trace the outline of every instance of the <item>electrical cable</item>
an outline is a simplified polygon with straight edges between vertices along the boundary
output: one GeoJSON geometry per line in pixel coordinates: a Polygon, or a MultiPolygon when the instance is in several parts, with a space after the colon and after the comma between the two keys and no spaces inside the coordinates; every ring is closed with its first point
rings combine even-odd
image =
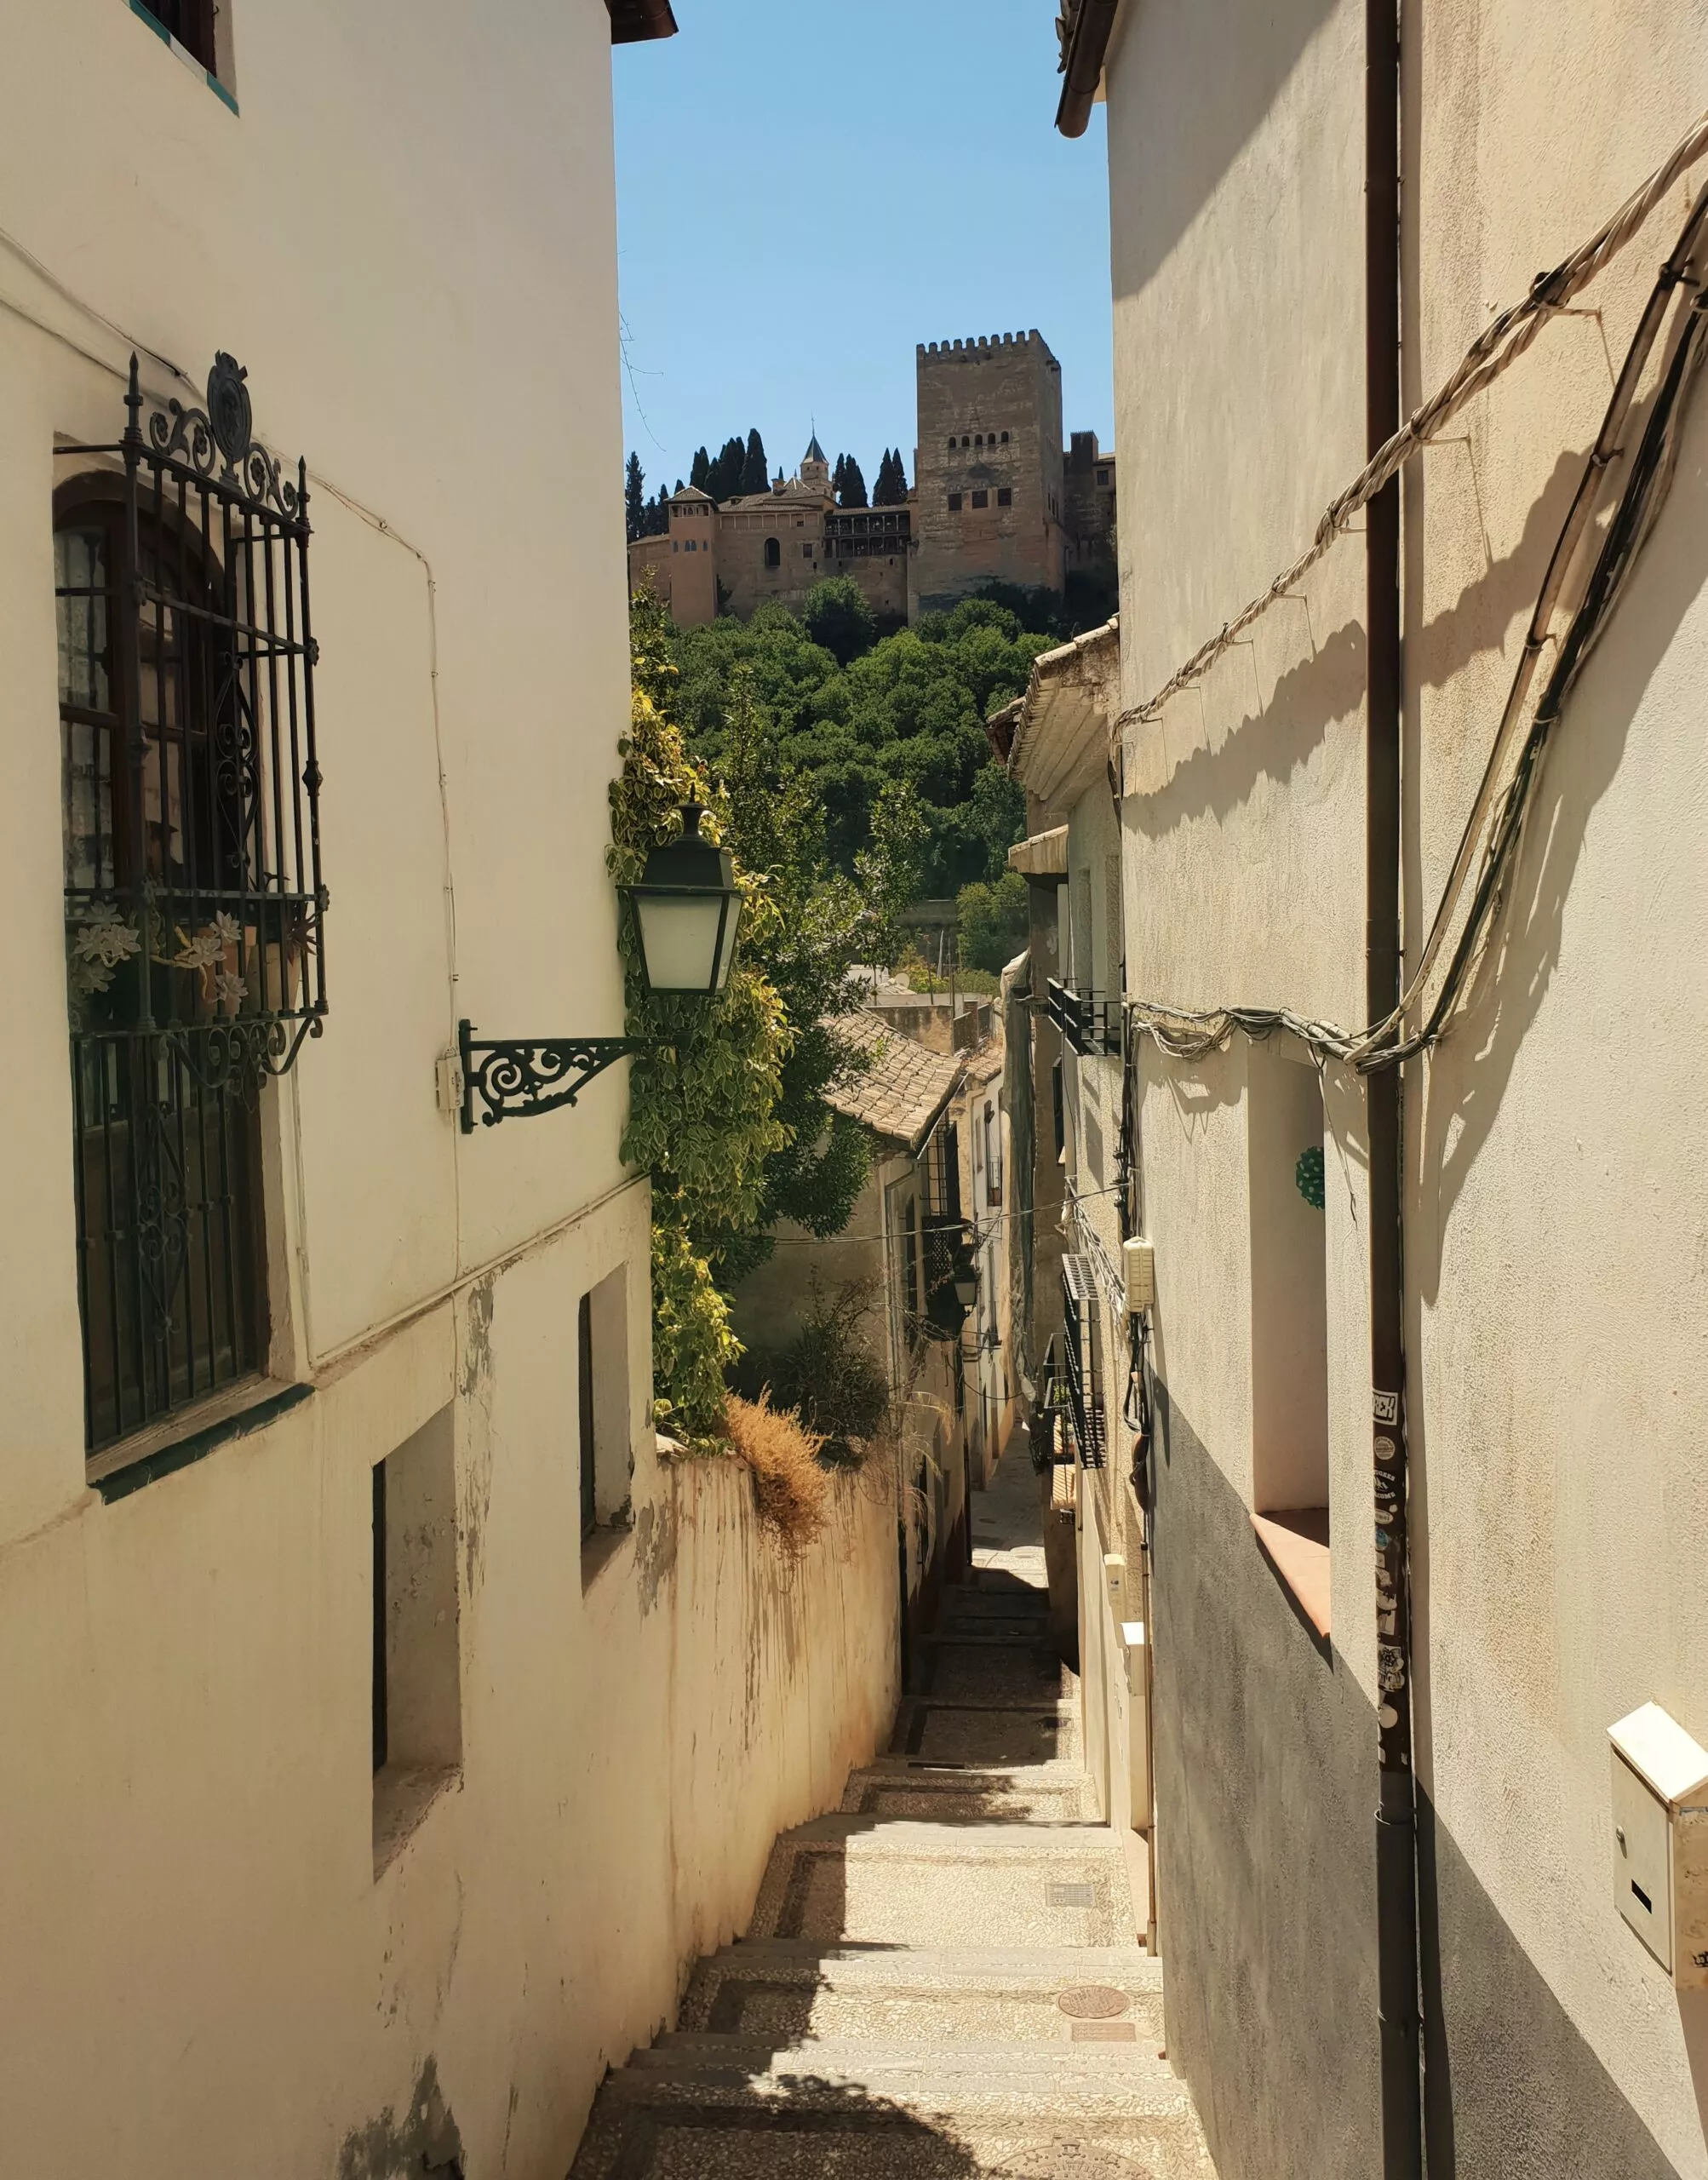
{"type": "Polygon", "coordinates": [[[1356,1033],[1280,1008],[1239,1007],[1188,1010],[1139,999],[1127,1003],[1128,1023],[1172,1058],[1191,1061],[1223,1045],[1235,1029],[1259,1040],[1283,1029],[1297,1036],[1319,1056],[1335,1056],[1365,1074],[1411,1058],[1443,1036],[1486,940],[1511,868],[1548,741],[1577,679],[1602,635],[1654,525],[1676,470],[1679,432],[1704,353],[1704,273],[1698,261],[1708,243],[1708,190],[1694,204],[1675,248],[1660,268],[1552,554],[1487,762],[1418,966],[1396,1007],[1384,1019],[1356,1033]],[[1591,577],[1557,642],[1556,661],[1503,790],[1504,762],[1533,680],[1565,579],[1593,513],[1599,484],[1613,462],[1642,376],[1677,290],[1692,294],[1676,321],[1671,354],[1591,577]],[[1482,836],[1488,835],[1469,910],[1434,1003],[1422,1027],[1407,1038],[1397,1033],[1418,1001],[1447,939],[1482,836]]]}
{"type": "Polygon", "coordinates": [[[1451,375],[1324,512],[1310,548],[1192,656],[1150,698],[1122,712],[1115,722],[1117,734],[1128,724],[1154,719],[1170,698],[1199,679],[1269,607],[1296,588],[1344,531],[1348,522],[1382,490],[1411,456],[1431,442],[1474,396],[1490,385],[1527,351],[1549,318],[1563,313],[1568,303],[1631,241],[1678,178],[1708,152],[1708,112],[1699,117],[1665,159],[1588,240],[1550,272],[1539,276],[1524,298],[1499,314],[1473,343],[1451,375]]]}

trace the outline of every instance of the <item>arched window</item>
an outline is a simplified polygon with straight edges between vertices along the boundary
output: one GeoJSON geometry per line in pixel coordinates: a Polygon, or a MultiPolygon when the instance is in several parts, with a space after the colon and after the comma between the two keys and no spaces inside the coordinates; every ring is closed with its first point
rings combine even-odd
{"type": "Polygon", "coordinates": [[[963,435],[960,443],[963,449],[967,448],[970,445],[970,440],[966,435],[963,435]]]}
{"type": "Polygon", "coordinates": [[[129,396],[135,435],[117,446],[66,450],[72,460],[126,454],[131,468],[84,470],[57,490],[54,502],[66,915],[78,1280],[88,1449],[92,1455],[261,1374],[267,1358],[258,1095],[268,1074],[284,1072],[325,1013],[318,793],[307,605],[306,496],[250,439],[241,372],[222,357],[209,383],[209,412],[151,419],[146,439],[135,370],[129,396]]]}
{"type": "Polygon", "coordinates": [[[984,443],[983,433],[975,435],[975,445],[982,448],[984,443]]]}
{"type": "Polygon", "coordinates": [[[958,442],[955,437],[951,434],[948,442],[949,450],[952,452],[956,450],[958,442]]]}
{"type": "Polygon", "coordinates": [[[775,536],[770,536],[765,541],[764,551],[765,566],[768,569],[780,568],[782,559],[781,541],[775,536]]]}

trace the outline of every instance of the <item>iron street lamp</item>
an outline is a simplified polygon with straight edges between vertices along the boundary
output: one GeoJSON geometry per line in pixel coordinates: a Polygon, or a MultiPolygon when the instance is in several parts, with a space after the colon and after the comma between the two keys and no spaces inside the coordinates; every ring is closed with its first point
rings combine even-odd
{"type": "MultiPolygon", "coordinates": [[[[685,805],[678,839],[650,851],[639,882],[619,889],[633,919],[645,987],[651,995],[711,1000],[725,990],[735,955],[742,907],[731,856],[700,835],[701,806],[685,805]]],[[[495,1127],[506,1116],[526,1116],[573,1104],[587,1085],[620,1058],[648,1048],[647,1039],[561,1037],[500,1041],[479,1040],[466,1018],[458,1024],[458,1053],[461,1072],[461,1124],[463,1133],[473,1133],[478,1099],[482,1126],[495,1127]]]]}

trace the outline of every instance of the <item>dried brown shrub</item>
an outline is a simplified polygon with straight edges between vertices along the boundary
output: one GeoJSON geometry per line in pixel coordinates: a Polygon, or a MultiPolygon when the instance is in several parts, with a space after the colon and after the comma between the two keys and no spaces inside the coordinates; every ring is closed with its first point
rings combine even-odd
{"type": "Polygon", "coordinates": [[[808,1429],[796,1413],[772,1408],[767,1391],[754,1403],[731,1393],[725,1403],[725,1428],[732,1450],[750,1468],[759,1518],[793,1556],[803,1552],[822,1535],[828,1518],[831,1481],[818,1460],[824,1437],[808,1429]]]}

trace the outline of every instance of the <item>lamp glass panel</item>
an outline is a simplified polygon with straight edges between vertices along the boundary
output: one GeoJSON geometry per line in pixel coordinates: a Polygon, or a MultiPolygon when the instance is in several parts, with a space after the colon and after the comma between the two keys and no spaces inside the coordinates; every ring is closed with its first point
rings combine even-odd
{"type": "Polygon", "coordinates": [[[638,894],[635,901],[648,984],[654,992],[709,994],[714,988],[714,976],[718,957],[718,940],[723,897],[716,893],[659,895],[638,894]]]}
{"type": "Polygon", "coordinates": [[[730,898],[728,914],[725,923],[722,944],[719,957],[714,989],[721,992],[725,987],[733,961],[744,903],[738,894],[730,898]]]}

